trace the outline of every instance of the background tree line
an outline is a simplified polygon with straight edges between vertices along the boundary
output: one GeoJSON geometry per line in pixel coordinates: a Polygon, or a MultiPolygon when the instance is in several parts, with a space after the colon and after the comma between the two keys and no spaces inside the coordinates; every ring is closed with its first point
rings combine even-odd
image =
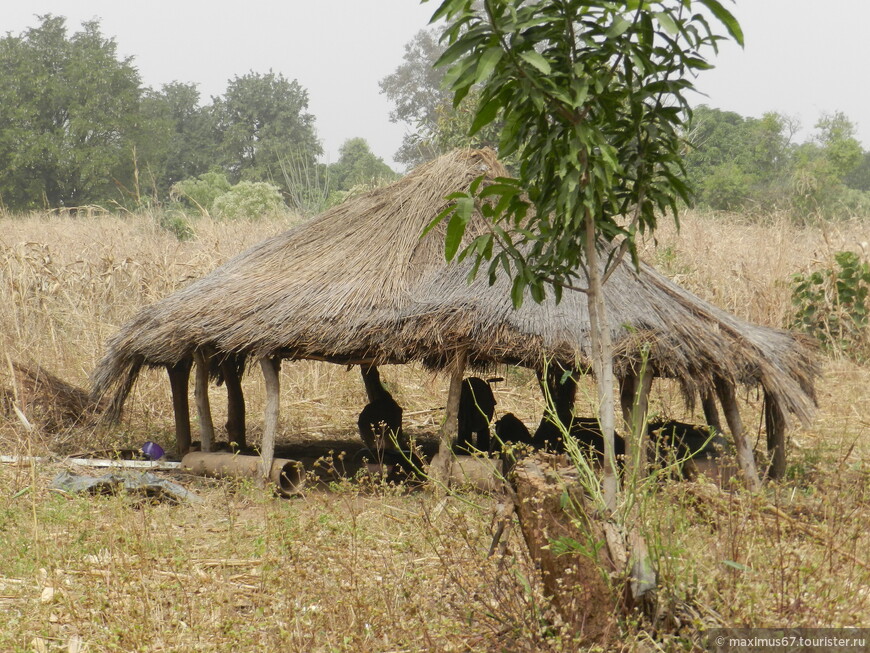
{"type": "MultiPolygon", "coordinates": [[[[755,119],[703,105],[696,107],[686,132],[683,163],[694,191],[694,206],[706,209],[750,212],[787,211],[800,220],[843,215],[870,215],[870,152],[864,151],[856,136],[856,126],[841,112],[823,115],[815,125],[815,130],[807,141],[799,143],[794,139],[802,127],[794,118],[772,112],[755,119]]],[[[467,136],[476,112],[479,95],[474,89],[454,108],[451,93],[444,90],[445,69],[432,67],[444,50],[435,31],[422,30],[406,45],[402,64],[381,82],[381,91],[395,104],[390,120],[407,124],[410,128],[395,159],[412,166],[457,146],[498,145],[499,123],[490,124],[472,137],[467,136]]]]}
{"type": "Polygon", "coordinates": [[[794,120],[777,113],[766,113],[760,118],[743,117],[736,113],[700,106],[695,109],[688,134],[685,161],[689,178],[696,191],[696,201],[699,205],[719,210],[759,211],[786,210],[798,218],[833,217],[840,215],[870,215],[870,152],[864,151],[856,137],[855,125],[842,113],[823,115],[816,124],[812,136],[802,144],[793,141],[799,126],[794,120]]]}
{"type": "Polygon", "coordinates": [[[157,90],[144,87],[131,58],[119,58],[115,41],[102,35],[98,21],[83,23],[81,30],[70,34],[63,16],[40,16],[36,27],[0,38],[0,184],[0,208],[17,211],[98,204],[130,207],[184,196],[184,184],[195,189],[209,188],[209,204],[216,198],[215,191],[247,183],[247,193],[258,192],[251,184],[268,182],[281,201],[303,210],[372,180],[395,176],[392,170],[371,152],[364,139],[351,139],[342,146],[340,159],[329,167],[316,161],[323,151],[315,129],[315,117],[308,110],[308,92],[299,83],[275,72],[245,74],[229,80],[225,93],[203,104],[195,83],[170,82],[157,90]]]}
{"type": "MultiPolygon", "coordinates": [[[[217,206],[228,215],[284,204],[304,213],[315,213],[353,193],[397,176],[360,137],[343,143],[338,161],[328,165],[318,162],[322,149],[308,105],[308,90],[279,73],[249,73],[229,79],[225,93],[204,103],[195,84],[174,81],[155,89],[144,87],[131,58],[120,58],[115,41],[102,35],[98,21],[84,23],[79,31],[70,33],[63,17],[47,15],[21,34],[0,37],[0,209],[12,211],[91,205],[133,207],[179,199],[192,208],[211,212],[219,195],[234,192],[217,206]]],[[[685,135],[684,164],[695,191],[694,204],[702,208],[748,212],[787,211],[800,220],[833,216],[870,214],[870,155],[855,138],[855,125],[841,112],[820,117],[809,140],[795,142],[800,126],[792,118],[772,112],[756,119],[700,105],[685,135]]],[[[501,125],[497,119],[469,138],[480,94],[474,87],[456,107],[443,85],[445,69],[432,67],[444,50],[435,31],[422,30],[408,43],[398,68],[380,82],[381,92],[394,104],[390,118],[409,127],[395,159],[409,168],[458,146],[497,146],[501,125]]]]}

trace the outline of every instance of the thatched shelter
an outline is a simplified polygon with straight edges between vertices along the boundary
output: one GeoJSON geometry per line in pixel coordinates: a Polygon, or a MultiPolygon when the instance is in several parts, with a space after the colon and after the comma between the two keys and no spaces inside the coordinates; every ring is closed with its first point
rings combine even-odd
{"type": "MultiPolygon", "coordinates": [[[[451,368],[460,381],[464,367],[512,364],[541,369],[544,360],[555,359],[568,366],[588,368],[591,355],[586,297],[566,290],[561,303],[528,301],[517,311],[511,306],[509,280],[503,275],[490,287],[484,274],[468,285],[469,262],[446,264],[443,256],[444,224],[421,239],[420,234],[444,206],[447,194],[466,189],[478,175],[497,177],[506,173],[490,150],[454,152],[422,166],[391,185],[350,200],[305,223],[250,248],[200,280],[141,310],[112,339],[93,376],[95,396],[111,398],[110,416],[116,417],[142,366],[167,367],[172,382],[177,428],[185,430],[188,376],[193,360],[198,360],[200,395],[209,372],[227,381],[231,405],[242,397],[237,377],[246,360],[260,359],[269,385],[279,360],[312,359],[363,365],[420,361],[434,369],[451,368]]],[[[713,397],[719,397],[735,439],[743,439],[733,397],[736,384],[762,387],[766,395],[771,446],[784,456],[783,430],[790,415],[806,422],[814,410],[813,382],[818,372],[812,350],[800,337],[788,332],[749,324],[688,293],[644,264],[639,272],[623,262],[604,287],[624,399],[640,384],[645,393],[653,376],[678,379],[689,402],[700,395],[709,421],[718,421],[713,397]],[[639,379],[641,346],[649,350],[649,374],[639,379]]],[[[469,238],[487,227],[478,215],[469,224],[469,238]]],[[[277,413],[267,419],[267,433],[274,429],[277,413]]]]}

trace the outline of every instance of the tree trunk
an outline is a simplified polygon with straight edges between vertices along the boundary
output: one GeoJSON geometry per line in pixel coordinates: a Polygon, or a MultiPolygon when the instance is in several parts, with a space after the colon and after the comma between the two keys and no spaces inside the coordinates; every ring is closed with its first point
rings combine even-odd
{"type": "Polygon", "coordinates": [[[195,382],[195,396],[200,432],[201,452],[211,452],[214,439],[214,427],[212,419],[208,394],[209,361],[207,356],[201,351],[197,351],[194,355],[196,365],[195,382]]]}
{"type": "Polygon", "coordinates": [[[735,396],[734,386],[724,381],[717,381],[716,387],[724,413],[736,447],[738,463],[743,474],[748,488],[753,491],[760,491],[761,483],[756,468],[753,451],[745,435],[735,396]]]}
{"type": "Polygon", "coordinates": [[[235,443],[239,450],[244,449],[246,445],[246,429],[245,402],[239,374],[239,366],[235,359],[226,359],[221,362],[221,371],[227,393],[227,409],[228,415],[226,425],[227,435],[229,442],[235,443]]]}
{"type": "Polygon", "coordinates": [[[260,451],[261,457],[260,476],[264,479],[268,478],[272,468],[279,417],[280,387],[279,374],[281,363],[281,359],[277,357],[262,357],[260,362],[264,377],[267,398],[265,412],[265,420],[263,436],[260,451]]]}
{"type": "Polygon", "coordinates": [[[777,401],[771,394],[765,391],[764,396],[765,418],[768,451],[771,457],[771,464],[768,472],[769,478],[780,479],[785,475],[786,465],[785,418],[777,401]]]}
{"type": "Polygon", "coordinates": [[[467,350],[463,348],[457,351],[450,369],[450,382],[444,422],[441,428],[438,454],[432,460],[430,475],[436,480],[448,486],[451,474],[452,460],[453,454],[452,449],[458,434],[458,418],[462,384],[467,358],[467,350]]]}
{"type": "Polygon", "coordinates": [[[519,461],[514,473],[514,484],[516,496],[516,510],[522,532],[532,558],[540,569],[544,590],[570,630],[581,636],[585,642],[604,642],[616,628],[617,604],[606,580],[608,574],[615,571],[615,565],[606,548],[598,545],[606,540],[601,523],[598,519],[587,522],[592,532],[581,533],[563,509],[563,498],[566,488],[574,505],[588,514],[592,514],[582,490],[577,484],[576,469],[565,467],[554,469],[551,461],[539,456],[519,461]],[[564,552],[554,548],[553,543],[558,540],[576,542],[583,551],[564,552]]]}
{"type": "Polygon", "coordinates": [[[586,236],[584,244],[586,269],[588,278],[587,303],[590,320],[593,366],[598,392],[600,426],[604,441],[604,453],[602,493],[606,509],[613,512],[617,504],[617,496],[619,489],[616,468],[614,435],[615,431],[615,416],[614,379],[612,353],[613,349],[603,292],[601,272],[596,244],[596,233],[594,219],[588,211],[585,218],[586,236]]]}
{"type": "Polygon", "coordinates": [[[173,365],[167,367],[171,389],[175,427],[177,455],[182,456],[189,453],[191,445],[191,429],[190,422],[188,388],[190,371],[192,363],[191,359],[185,359],[173,365]]]}
{"type": "Polygon", "coordinates": [[[648,411],[649,395],[653,378],[652,371],[649,367],[645,366],[640,377],[633,373],[620,380],[620,399],[626,435],[626,468],[629,476],[638,479],[646,476],[648,440],[645,425],[648,411]]]}
{"type": "Polygon", "coordinates": [[[586,495],[578,480],[578,471],[572,466],[558,466],[560,458],[544,454],[539,454],[519,462],[513,475],[515,509],[523,535],[532,557],[540,570],[545,592],[571,631],[577,633],[586,645],[595,643],[603,645],[615,634],[619,613],[638,605],[651,606],[656,583],[643,540],[633,530],[627,536],[616,524],[602,516],[586,495]]]}

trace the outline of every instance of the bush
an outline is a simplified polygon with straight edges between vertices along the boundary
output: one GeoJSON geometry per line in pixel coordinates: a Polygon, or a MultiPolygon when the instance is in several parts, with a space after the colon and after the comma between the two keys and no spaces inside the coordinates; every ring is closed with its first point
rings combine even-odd
{"type": "Polygon", "coordinates": [[[837,217],[847,218],[858,217],[863,218],[870,217],[870,191],[865,191],[849,188],[845,188],[838,202],[837,217]]]}
{"type": "Polygon", "coordinates": [[[180,241],[186,241],[191,240],[194,236],[193,230],[183,212],[172,210],[166,210],[158,215],[157,221],[159,226],[163,229],[173,234],[180,241]]]}
{"type": "Polygon", "coordinates": [[[230,190],[232,186],[224,173],[214,172],[207,172],[196,178],[189,178],[174,184],[170,193],[173,198],[183,199],[191,205],[204,213],[210,212],[214,206],[215,200],[230,190]]]}
{"type": "Polygon", "coordinates": [[[792,326],[816,337],[827,349],[859,359],[870,357],[870,308],[867,303],[870,292],[870,264],[853,251],[843,251],[834,255],[836,265],[806,274],[795,274],[792,278],[793,285],[792,298],[796,311],[792,326]]]}
{"type": "Polygon", "coordinates": [[[281,194],[277,186],[264,182],[240,182],[215,199],[213,205],[213,210],[218,217],[223,219],[258,218],[266,214],[275,212],[283,208],[284,204],[281,194]]]}
{"type": "Polygon", "coordinates": [[[701,183],[701,200],[715,210],[737,210],[746,202],[750,192],[751,180],[750,176],[743,172],[737,164],[731,162],[716,166],[701,183]]]}

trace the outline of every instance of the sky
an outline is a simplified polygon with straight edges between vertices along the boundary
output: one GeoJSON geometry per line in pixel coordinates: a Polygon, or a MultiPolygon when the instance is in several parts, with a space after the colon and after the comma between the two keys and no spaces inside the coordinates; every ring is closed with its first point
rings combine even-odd
{"type": "MultiPolygon", "coordinates": [[[[407,127],[389,122],[390,103],[381,93],[377,82],[400,65],[405,45],[427,22],[438,3],[434,0],[422,5],[416,0],[151,0],[146,3],[115,0],[15,0],[0,10],[0,32],[17,34],[37,24],[36,16],[49,13],[66,17],[70,33],[79,29],[82,21],[98,18],[104,35],[115,39],[121,56],[132,56],[145,85],[155,88],[173,81],[197,84],[204,101],[224,93],[229,79],[251,72],[279,72],[309,90],[309,104],[328,162],[337,161],[340,146],[347,138],[365,137],[376,154],[391,164],[407,127]]],[[[821,114],[842,111],[858,126],[858,136],[865,149],[870,149],[870,86],[864,69],[870,59],[870,40],[865,33],[870,21],[870,0],[740,0],[731,7],[744,29],[746,47],[724,44],[714,62],[716,69],[702,73],[695,85],[707,95],[697,97],[695,102],[756,117],[773,110],[798,119],[803,127],[798,140],[808,138],[821,114]]]]}

